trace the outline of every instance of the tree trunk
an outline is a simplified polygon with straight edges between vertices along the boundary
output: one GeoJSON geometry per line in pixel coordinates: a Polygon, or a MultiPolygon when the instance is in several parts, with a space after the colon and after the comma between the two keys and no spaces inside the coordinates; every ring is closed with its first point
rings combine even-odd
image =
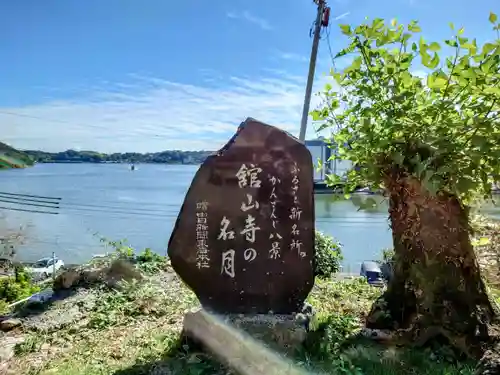
{"type": "Polygon", "coordinates": [[[469,237],[468,208],[463,208],[456,196],[440,193],[435,196],[431,195],[419,181],[403,174],[395,174],[386,183],[390,195],[390,206],[389,210],[395,251],[394,274],[384,295],[374,304],[367,320],[367,327],[372,328],[400,330],[405,338],[422,345],[438,336],[445,337],[450,344],[470,357],[477,358],[484,354],[484,343],[489,342],[491,335],[490,328],[492,324],[497,323],[497,305],[489,299],[486,287],[481,278],[479,266],[469,237]]]}

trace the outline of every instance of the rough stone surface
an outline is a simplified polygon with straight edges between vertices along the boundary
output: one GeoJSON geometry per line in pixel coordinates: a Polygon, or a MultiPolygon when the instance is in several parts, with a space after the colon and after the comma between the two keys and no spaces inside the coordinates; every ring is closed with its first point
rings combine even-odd
{"type": "Polygon", "coordinates": [[[251,336],[277,349],[292,352],[301,347],[305,340],[307,335],[307,330],[303,321],[299,320],[296,315],[275,315],[265,314],[245,315],[233,314],[224,316],[226,321],[235,327],[247,333],[251,336]]]}
{"type": "Polygon", "coordinates": [[[10,360],[14,355],[14,350],[16,345],[21,343],[24,341],[24,337],[18,336],[9,336],[7,337],[0,337],[0,342],[1,340],[2,345],[0,345],[0,373],[4,373],[1,371],[3,370],[1,365],[10,360]]]}
{"type": "Polygon", "coordinates": [[[3,332],[9,331],[17,327],[22,325],[22,321],[19,319],[14,318],[10,318],[2,321],[0,321],[0,330],[5,331],[3,332]]]}
{"type": "Polygon", "coordinates": [[[239,128],[236,134],[222,150],[208,158],[197,172],[186,196],[169,242],[168,252],[173,268],[194,291],[205,308],[220,313],[273,313],[288,314],[300,311],[304,301],[313,286],[314,225],[313,164],[309,150],[294,137],[279,129],[248,118],[239,128]],[[258,228],[254,233],[252,227],[258,228]]]}
{"type": "Polygon", "coordinates": [[[116,259],[109,264],[102,265],[88,269],[70,270],[64,272],[55,279],[54,286],[54,290],[56,291],[74,288],[80,286],[84,287],[99,283],[105,284],[112,288],[118,287],[120,281],[124,280],[126,281],[139,280],[143,279],[141,273],[128,261],[120,259],[116,259]]]}
{"type": "MultiPolygon", "coordinates": [[[[243,332],[276,351],[291,354],[295,351],[301,348],[307,337],[307,330],[301,321],[297,319],[297,315],[293,314],[288,315],[266,314],[220,314],[216,317],[232,328],[237,328],[238,332],[243,332]]],[[[203,314],[203,309],[196,309],[186,313],[185,321],[200,319],[203,314]]],[[[185,329],[184,332],[189,332],[189,329],[185,329]]],[[[216,330],[212,334],[217,335],[216,330]]]]}

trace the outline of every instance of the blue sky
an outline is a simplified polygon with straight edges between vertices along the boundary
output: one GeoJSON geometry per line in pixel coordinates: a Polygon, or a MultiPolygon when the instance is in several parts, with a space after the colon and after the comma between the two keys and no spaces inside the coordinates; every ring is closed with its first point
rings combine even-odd
{"type": "MultiPolygon", "coordinates": [[[[198,0],[184,1],[162,0],[17,0],[0,2],[0,139],[16,147],[57,151],[68,149],[90,149],[106,152],[135,151],[143,152],[170,149],[217,149],[227,141],[241,121],[250,116],[298,134],[311,42],[309,31],[315,16],[315,6],[311,0],[198,0]]],[[[487,19],[490,10],[500,14],[500,2],[496,0],[465,1],[459,0],[329,0],[332,9],[330,38],[333,51],[339,50],[347,41],[338,28],[339,23],[360,24],[365,17],[396,18],[403,23],[418,18],[426,38],[437,40],[450,36],[448,21],[465,27],[466,33],[484,40],[493,35],[487,19]]],[[[314,91],[318,93],[325,81],[324,73],[330,69],[330,57],[325,38],[321,43],[314,91]]],[[[310,125],[308,137],[316,136],[310,125]]],[[[315,96],[312,107],[319,102],[315,96]]]]}

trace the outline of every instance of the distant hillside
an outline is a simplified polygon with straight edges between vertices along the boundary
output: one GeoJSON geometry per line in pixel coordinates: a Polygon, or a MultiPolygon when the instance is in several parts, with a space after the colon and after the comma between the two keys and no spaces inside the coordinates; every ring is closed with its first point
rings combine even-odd
{"type": "Polygon", "coordinates": [[[183,151],[175,150],[151,153],[139,153],[131,152],[106,154],[93,151],[81,151],[69,150],[61,152],[53,153],[35,150],[25,150],[24,152],[34,160],[39,163],[153,163],[176,164],[200,164],[214,152],[208,151],[183,151]]]}
{"type": "Polygon", "coordinates": [[[29,157],[26,153],[20,151],[4,143],[0,142],[0,169],[20,168],[24,168],[24,167],[33,165],[33,159],[29,157]]]}

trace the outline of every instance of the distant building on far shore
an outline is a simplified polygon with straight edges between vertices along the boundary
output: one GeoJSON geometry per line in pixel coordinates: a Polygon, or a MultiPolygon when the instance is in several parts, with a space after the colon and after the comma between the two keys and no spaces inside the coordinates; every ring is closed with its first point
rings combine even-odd
{"type": "Polygon", "coordinates": [[[314,175],[314,181],[323,181],[326,175],[331,173],[342,174],[351,167],[352,163],[350,161],[340,160],[328,160],[336,150],[332,149],[331,144],[327,143],[324,137],[320,137],[312,140],[306,140],[305,144],[311,153],[315,168],[314,175]],[[321,161],[322,168],[318,168],[318,161],[321,161]]]}

